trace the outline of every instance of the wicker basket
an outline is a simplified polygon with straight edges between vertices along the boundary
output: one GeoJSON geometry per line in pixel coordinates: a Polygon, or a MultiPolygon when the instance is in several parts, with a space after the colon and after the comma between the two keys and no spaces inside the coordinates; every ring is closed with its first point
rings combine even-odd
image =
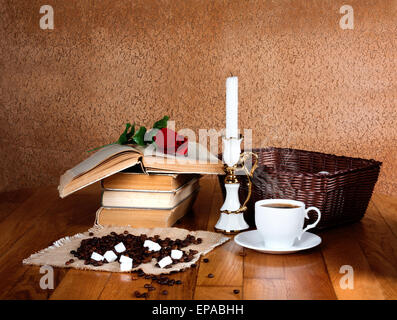
{"type": "MultiPolygon", "coordinates": [[[[252,194],[245,217],[250,226],[254,227],[254,203],[259,200],[277,198],[292,199],[302,201],[308,206],[316,206],[322,213],[322,217],[316,229],[322,229],[360,220],[364,216],[380,171],[381,162],[370,160],[331,155],[321,153],[292,149],[271,147],[252,150],[259,155],[258,166],[253,177],[252,194]]],[[[248,192],[246,176],[240,175],[240,200],[244,201],[248,192]]],[[[306,223],[313,223],[316,219],[316,215],[313,211],[306,223]]],[[[219,176],[221,186],[225,195],[223,176],[219,176]]]]}

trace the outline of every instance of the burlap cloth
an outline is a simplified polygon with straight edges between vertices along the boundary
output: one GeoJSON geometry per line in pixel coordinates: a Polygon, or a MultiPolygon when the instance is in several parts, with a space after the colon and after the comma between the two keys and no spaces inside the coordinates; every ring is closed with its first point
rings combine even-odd
{"type": "Polygon", "coordinates": [[[159,235],[161,239],[168,237],[173,240],[178,239],[183,239],[189,234],[193,235],[197,238],[199,237],[203,239],[202,243],[196,245],[192,244],[182,249],[183,250],[193,249],[199,251],[190,262],[182,263],[178,263],[167,269],[163,269],[155,266],[154,258],[151,263],[142,264],[132,270],[142,269],[147,274],[166,274],[175,271],[180,271],[189,267],[198,260],[200,256],[209,252],[213,249],[229,240],[229,238],[215,232],[203,231],[190,231],[178,228],[155,228],[151,229],[145,228],[119,227],[104,227],[96,225],[86,232],[77,234],[73,236],[60,239],[53,243],[53,245],[36,253],[32,254],[29,258],[23,260],[23,264],[30,265],[48,265],[56,267],[71,268],[86,270],[90,270],[116,272],[120,272],[119,262],[106,263],[101,266],[96,267],[91,265],[85,265],[83,261],[76,258],[70,254],[70,250],[75,250],[79,247],[82,240],[93,237],[101,237],[107,235],[111,232],[122,233],[126,230],[133,235],[147,234],[149,236],[159,235]],[[65,262],[72,258],[76,261],[69,265],[65,265],[65,262]],[[94,236],[89,236],[90,231],[94,233],[94,236]]]}

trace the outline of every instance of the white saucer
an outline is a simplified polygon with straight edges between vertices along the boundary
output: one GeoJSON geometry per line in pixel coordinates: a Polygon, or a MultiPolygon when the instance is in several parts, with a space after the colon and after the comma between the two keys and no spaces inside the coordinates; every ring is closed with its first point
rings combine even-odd
{"type": "Polygon", "coordinates": [[[281,249],[267,248],[257,230],[253,230],[244,232],[243,232],[235,236],[234,240],[238,245],[264,253],[279,254],[286,254],[308,249],[312,248],[320,244],[322,240],[319,236],[309,232],[306,232],[302,235],[301,240],[296,240],[293,246],[285,249],[281,249]]]}

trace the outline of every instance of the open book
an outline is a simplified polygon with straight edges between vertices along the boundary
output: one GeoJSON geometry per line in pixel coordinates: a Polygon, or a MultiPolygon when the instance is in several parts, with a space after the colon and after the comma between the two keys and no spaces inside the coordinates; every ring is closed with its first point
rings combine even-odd
{"type": "Polygon", "coordinates": [[[97,181],[101,180],[125,169],[136,165],[140,165],[143,172],[148,173],[154,172],[175,173],[216,174],[224,174],[223,165],[221,161],[200,144],[193,142],[189,142],[187,156],[181,156],[169,155],[158,152],[152,144],[145,148],[126,145],[115,144],[104,147],[77,165],[73,168],[68,170],[61,176],[58,188],[61,199],[62,198],[97,181]]]}

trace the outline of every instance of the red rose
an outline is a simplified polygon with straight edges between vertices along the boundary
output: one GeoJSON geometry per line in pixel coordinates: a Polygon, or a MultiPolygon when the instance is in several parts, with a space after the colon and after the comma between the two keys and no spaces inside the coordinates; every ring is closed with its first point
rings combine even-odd
{"type": "Polygon", "coordinates": [[[156,135],[153,139],[155,142],[158,150],[166,154],[171,154],[186,155],[188,150],[188,138],[178,134],[172,130],[167,128],[163,128],[158,131],[156,135]]]}

